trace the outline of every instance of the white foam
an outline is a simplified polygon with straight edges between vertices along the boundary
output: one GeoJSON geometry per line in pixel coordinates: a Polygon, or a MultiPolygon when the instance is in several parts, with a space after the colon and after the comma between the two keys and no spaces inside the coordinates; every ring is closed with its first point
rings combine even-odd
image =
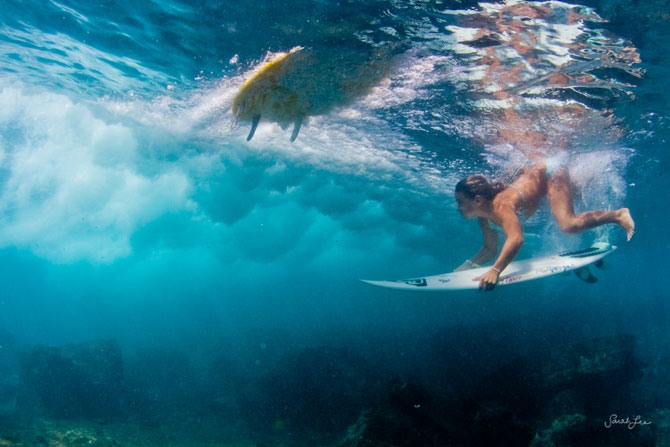
{"type": "MultiPolygon", "coordinates": [[[[245,159],[268,160],[264,177],[283,176],[281,165],[292,169],[330,173],[352,179],[351,189],[363,179],[379,185],[392,184],[395,189],[376,189],[376,200],[398,195],[401,190],[444,191],[445,179],[409,138],[374,116],[363,102],[308,120],[295,143],[289,141],[290,134],[273,123],[262,122],[252,142],[245,142],[248,128],[242,125],[234,128],[229,106],[246,76],[242,74],[196,91],[190,97],[178,98],[166,93],[147,103],[138,98],[125,101],[103,98],[96,104],[74,103],[65,96],[17,85],[0,88],[0,100],[7,106],[0,109],[0,125],[16,124],[25,138],[0,139],[0,164],[8,173],[0,199],[0,247],[14,246],[26,249],[55,262],[69,263],[84,260],[96,263],[108,263],[133,253],[132,238],[140,229],[168,213],[185,213],[204,231],[211,231],[216,239],[234,240],[241,225],[272,218],[273,212],[298,214],[300,207],[286,207],[287,199],[272,188],[258,188],[251,197],[236,189],[235,178],[245,172],[245,159]],[[226,196],[215,195],[212,200],[224,207],[234,194],[242,196],[254,216],[228,228],[192,197],[204,183],[206,191],[210,182],[223,182],[226,196]],[[200,152],[200,148],[184,151],[181,142],[217,142],[215,152],[200,152]],[[168,155],[177,161],[172,163],[164,162],[168,155]]],[[[423,77],[406,71],[396,83],[401,89],[388,94],[400,103],[416,96],[410,87],[421,85],[423,77]]],[[[299,236],[293,233],[285,242],[275,234],[276,243],[285,249],[267,252],[269,256],[279,255],[298,242],[299,236]]],[[[426,78],[431,80],[432,68],[446,61],[428,58],[422,61],[426,78]]],[[[301,200],[293,194],[305,194],[298,182],[286,190],[293,200],[301,200]]],[[[317,218],[308,213],[291,217],[297,221],[317,218]]],[[[231,249],[231,242],[225,242],[217,251],[231,249]]],[[[252,251],[248,256],[266,259],[252,251]]],[[[369,202],[365,196],[352,199],[369,202]]],[[[374,106],[385,107],[382,99],[374,106]]]]}
{"type": "Polygon", "coordinates": [[[398,65],[397,69],[392,73],[391,77],[384,80],[374,87],[368,95],[359,101],[360,106],[368,109],[381,108],[387,108],[408,103],[418,98],[425,97],[431,94],[424,90],[426,87],[449,78],[454,73],[454,62],[450,57],[437,55],[419,56],[408,54],[398,65]]]}
{"type": "Polygon", "coordinates": [[[0,115],[0,125],[11,125],[20,130],[20,135],[5,137],[2,166],[7,172],[0,199],[0,246],[15,246],[29,249],[37,254],[58,262],[72,262],[84,259],[94,262],[111,262],[132,252],[130,239],[136,230],[164,213],[182,210],[189,206],[190,179],[176,167],[153,169],[155,174],[145,174],[147,160],[139,158],[137,140],[130,129],[120,124],[108,124],[94,117],[86,106],[74,103],[62,95],[45,92],[24,92],[19,87],[0,88],[0,99],[5,107],[0,115]]]}

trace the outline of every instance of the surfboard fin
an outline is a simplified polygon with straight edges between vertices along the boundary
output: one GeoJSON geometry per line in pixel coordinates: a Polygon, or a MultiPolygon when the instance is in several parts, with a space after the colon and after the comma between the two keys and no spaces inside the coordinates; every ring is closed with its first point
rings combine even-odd
{"type": "Polygon", "coordinates": [[[301,126],[302,122],[302,118],[300,118],[295,121],[290,141],[293,142],[295,141],[299,133],[301,126]]]}
{"type": "Polygon", "coordinates": [[[591,272],[587,265],[586,266],[574,270],[575,275],[581,280],[587,283],[592,284],[597,282],[598,280],[591,272]]]}
{"type": "Polygon", "coordinates": [[[261,115],[260,114],[256,115],[252,118],[252,125],[246,141],[250,141],[254,135],[260,121],[260,119],[261,115]]]}

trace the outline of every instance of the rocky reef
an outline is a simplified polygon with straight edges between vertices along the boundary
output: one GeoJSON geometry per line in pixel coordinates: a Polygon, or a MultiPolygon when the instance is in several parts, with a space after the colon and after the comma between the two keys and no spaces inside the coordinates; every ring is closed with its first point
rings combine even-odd
{"type": "Polygon", "coordinates": [[[142,348],[126,357],[117,342],[108,339],[61,346],[19,346],[9,334],[0,334],[0,446],[64,445],[283,446],[395,447],[416,446],[428,447],[485,445],[545,447],[577,446],[640,447],[667,445],[670,435],[670,413],[663,397],[665,362],[650,355],[641,360],[637,338],[624,334],[560,340],[560,336],[524,344],[525,329],[501,326],[454,326],[429,336],[368,340],[358,347],[328,344],[309,346],[271,342],[281,339],[264,334],[187,349],[172,347],[142,348]]]}
{"type": "Polygon", "coordinates": [[[634,354],[634,338],[624,335],[590,339],[585,342],[562,344],[540,356],[514,358],[487,371],[477,371],[473,376],[466,370],[457,390],[437,382],[432,390],[429,383],[397,382],[391,386],[384,401],[360,415],[358,421],[349,427],[340,447],[389,446],[462,446],[483,445],[549,447],[574,446],[656,446],[655,427],[651,424],[630,427],[614,426],[610,423],[613,413],[629,414],[648,408],[630,393],[630,386],[639,376],[640,368],[634,354]]]}
{"type": "Polygon", "coordinates": [[[260,378],[258,386],[265,399],[258,401],[256,393],[247,396],[248,402],[247,408],[252,409],[256,422],[279,431],[293,431],[317,433],[337,434],[345,427],[355,421],[359,413],[371,405],[381,394],[379,375],[375,375],[367,361],[348,348],[327,346],[319,348],[306,348],[280,359],[278,363],[260,378]]]}
{"type": "Polygon", "coordinates": [[[84,417],[112,417],[120,415],[122,398],[125,394],[123,363],[120,346],[113,340],[102,340],[86,343],[69,345],[61,347],[36,346],[20,354],[20,376],[23,392],[20,403],[25,407],[36,403],[46,415],[61,418],[84,417]]]}
{"type": "Polygon", "coordinates": [[[14,338],[7,332],[0,331],[0,423],[7,423],[16,417],[16,402],[18,397],[20,384],[18,362],[15,346],[14,338]]]}

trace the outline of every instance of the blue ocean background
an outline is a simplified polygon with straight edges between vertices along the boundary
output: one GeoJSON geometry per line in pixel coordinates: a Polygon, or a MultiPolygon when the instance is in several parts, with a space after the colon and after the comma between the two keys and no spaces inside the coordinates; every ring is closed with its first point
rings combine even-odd
{"type": "Polygon", "coordinates": [[[565,415],[582,415],[571,438],[554,437],[551,445],[670,445],[670,344],[667,278],[670,109],[669,15],[666,1],[590,0],[579,4],[533,2],[296,0],[180,1],[4,0],[0,17],[0,445],[369,445],[439,445],[445,432],[455,445],[486,445],[486,430],[501,445],[533,445],[565,415]],[[566,155],[576,188],[576,210],[630,208],[637,232],[629,243],[620,228],[605,226],[577,236],[560,234],[546,203],[527,225],[521,259],[589,246],[603,240],[618,246],[591,285],[566,275],[497,288],[494,292],[412,293],[373,288],[358,279],[405,278],[451,271],[478,251],[483,240],[476,222],[461,219],[452,193],[457,180],[475,172],[497,177],[523,160],[524,141],[536,134],[544,135],[543,150],[566,155]],[[308,95],[312,109],[295,142],[278,123],[264,119],[249,142],[250,122],[236,122],[230,107],[240,87],[274,55],[298,47],[306,54],[297,88],[308,95]],[[621,359],[610,371],[605,366],[560,395],[538,393],[528,377],[545,378],[553,356],[608,365],[606,358],[621,359]],[[415,410],[431,401],[419,418],[392,411],[402,434],[375,442],[370,431],[346,429],[367,427],[361,418],[405,401],[415,410]],[[603,426],[612,414],[642,418],[653,423],[629,429],[603,426]],[[526,73],[500,98],[495,86],[517,71],[526,73]],[[505,101],[522,105],[519,121],[509,121],[505,101]],[[533,48],[529,54],[515,53],[514,36],[533,48]]]}

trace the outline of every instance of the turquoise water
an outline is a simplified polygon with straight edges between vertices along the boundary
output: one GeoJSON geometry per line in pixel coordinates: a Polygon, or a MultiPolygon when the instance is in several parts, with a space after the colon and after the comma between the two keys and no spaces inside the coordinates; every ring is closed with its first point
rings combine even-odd
{"type": "MultiPolygon", "coordinates": [[[[143,348],[176,352],[198,372],[214,352],[226,354],[227,369],[238,372],[236,387],[249,387],[296,351],[341,346],[370,362],[380,384],[400,375],[431,374],[430,365],[460,361],[421,350],[426,337],[463,325],[502,336],[510,357],[551,349],[558,340],[581,341],[620,333],[633,334],[641,363],[638,399],[600,412],[652,412],[667,407],[667,392],[651,387],[670,366],[649,366],[669,351],[666,267],[668,206],[667,141],[670,136],[668,18],[664,2],[590,1],[582,5],[513,2],[487,4],[468,1],[299,1],[288,4],[272,1],[43,2],[10,0],[3,2],[0,47],[0,327],[18,352],[37,345],[62,346],[109,338],[119,344],[130,377],[143,348]],[[496,289],[493,293],[411,294],[372,288],[357,279],[410,277],[451,271],[481,248],[477,223],[460,218],[452,192],[458,179],[478,171],[494,177],[517,165],[529,149],[566,158],[575,184],[577,210],[630,208],[638,230],[629,244],[622,230],[608,225],[575,237],[560,234],[545,203],[525,228],[526,241],[519,258],[578,248],[603,240],[619,246],[593,286],[565,276],[496,289]],[[253,138],[247,142],[250,122],[235,119],[230,109],[239,87],[274,56],[303,46],[290,86],[300,93],[305,119],[295,143],[290,132],[265,113],[253,138]],[[424,362],[407,361],[405,349],[424,362]]],[[[291,415],[275,416],[274,436],[287,436],[291,415]]],[[[239,401],[222,420],[245,420],[246,406],[239,401]]],[[[482,342],[474,356],[486,357],[491,347],[482,342]]],[[[483,365],[462,361],[464,374],[483,365]]],[[[352,418],[337,425],[342,434],[352,418]]],[[[198,375],[201,389],[210,383],[198,375]]]]}

